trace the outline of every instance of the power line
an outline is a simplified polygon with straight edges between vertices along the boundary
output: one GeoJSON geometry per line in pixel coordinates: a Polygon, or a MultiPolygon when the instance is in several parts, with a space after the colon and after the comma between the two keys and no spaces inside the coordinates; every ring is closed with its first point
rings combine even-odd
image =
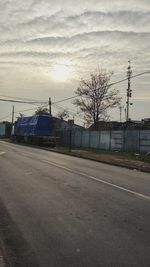
{"type": "MultiPolygon", "coordinates": [[[[64,111],[66,109],[56,104],[53,104],[55,108],[60,109],[58,110],[63,110],[64,111]]],[[[69,113],[73,115],[77,114],[76,113],[71,111],[72,110],[68,109],[69,113]]]]}
{"type": "Polygon", "coordinates": [[[144,74],[149,74],[150,72],[150,71],[145,71],[147,72],[140,73],[130,77],[132,78],[143,75],[144,74]]]}
{"type": "MultiPolygon", "coordinates": [[[[140,73],[130,77],[131,79],[142,75],[145,74],[149,74],[150,72],[150,71],[145,71],[147,72],[140,73]]],[[[107,86],[110,86],[120,83],[124,81],[127,81],[129,79],[127,78],[120,80],[116,82],[110,84],[107,86]]]]}
{"type": "MultiPolygon", "coordinates": [[[[21,110],[13,112],[16,114],[21,112],[28,111],[35,110],[35,108],[31,108],[29,109],[21,110]]],[[[1,121],[7,118],[13,114],[11,113],[10,113],[4,117],[0,118],[1,121]]]]}
{"type": "MultiPolygon", "coordinates": [[[[36,107],[32,108],[23,110],[16,111],[15,113],[18,113],[28,111],[35,110],[37,108],[36,107]]],[[[43,108],[48,106],[49,105],[44,105],[43,108]]]]}
{"type": "MultiPolygon", "coordinates": [[[[60,103],[74,98],[79,97],[78,95],[76,96],[74,96],[60,100],[53,103],[54,104],[60,103]]],[[[114,82],[110,84],[107,85],[110,86],[123,82],[128,80],[128,78],[124,78],[124,79],[114,82]]],[[[150,71],[145,71],[147,72],[144,72],[137,74],[133,76],[131,76],[131,79],[145,74],[149,74],[150,72],[150,71]]]]}
{"type": "Polygon", "coordinates": [[[45,103],[48,102],[43,100],[41,101],[33,99],[24,98],[11,96],[0,94],[0,97],[9,97],[13,99],[24,100],[29,101],[33,101],[39,103],[37,102],[41,103],[45,103]]]}
{"type": "MultiPolygon", "coordinates": [[[[46,105],[47,101],[30,101],[31,99],[20,98],[16,97],[2,95],[0,96],[6,97],[10,97],[14,99],[30,100],[28,101],[14,100],[10,99],[6,99],[0,98],[0,101],[8,102],[19,103],[30,104],[35,105],[43,103],[45,103],[46,105]]],[[[72,96],[58,101],[51,103],[54,105],[58,103],[60,103],[74,98],[79,97],[78,95],[76,96],[72,96]]],[[[133,76],[131,76],[131,79],[145,74],[149,74],[150,72],[150,71],[145,71],[147,72],[144,72],[137,74],[133,76]]],[[[110,84],[107,86],[111,86],[128,80],[128,78],[126,78],[121,80],[120,80],[110,84]]],[[[15,112],[16,113],[32,110],[36,109],[34,108],[30,109],[27,109],[15,112]]],[[[8,116],[1,118],[4,119],[6,118],[10,115],[6,115],[8,116]]],[[[58,107],[57,105],[57,109],[58,108],[64,109],[62,107],[58,107]]],[[[76,116],[78,115],[74,114],[72,115],[76,115],[76,116]]]]}
{"type": "MultiPolygon", "coordinates": [[[[15,114],[27,111],[35,110],[36,108],[35,106],[34,108],[26,109],[13,112],[15,113],[15,114]]],[[[10,117],[8,116],[12,115],[12,113],[10,113],[4,117],[0,118],[0,120],[5,120],[3,119],[10,117]]],[[[42,106],[43,108],[49,106],[47,104],[42,106]]]]}
{"type": "MultiPolygon", "coordinates": [[[[53,104],[61,103],[62,102],[75,98],[80,97],[77,95],[75,96],[74,96],[60,100],[52,103],[53,104]]],[[[109,86],[116,85],[114,84],[120,83],[127,80],[127,78],[124,79],[119,81],[118,81],[108,85],[109,86]]],[[[86,97],[87,97],[87,96],[86,95],[86,97]]]]}
{"type": "Polygon", "coordinates": [[[33,102],[21,101],[17,100],[7,99],[0,98],[0,101],[9,102],[18,103],[31,104],[35,105],[36,103],[36,105],[42,102],[37,103],[39,102],[33,102]]]}
{"type": "MultiPolygon", "coordinates": [[[[4,99],[0,98],[0,101],[12,102],[17,103],[34,104],[47,103],[47,101],[38,101],[40,100],[31,101],[31,99],[22,98],[9,96],[4,95],[0,95],[1,96],[6,97],[10,97],[14,99],[23,99],[21,100],[16,100],[8,99],[4,99]],[[28,101],[23,101],[23,100],[27,100],[28,101]]],[[[54,104],[60,103],[77,97],[78,97],[78,95],[76,96],[72,96],[58,101],[51,103],[54,104]]],[[[128,80],[128,78],[124,78],[124,79],[114,82],[110,84],[107,85],[110,86],[123,82],[128,80]]],[[[149,74],[150,72],[150,71],[145,71],[147,72],[144,72],[137,74],[133,76],[131,76],[131,79],[142,75],[145,74],[149,74]]]]}
{"type": "Polygon", "coordinates": [[[1,121],[7,118],[13,114],[11,113],[10,112],[7,116],[0,118],[1,121]]]}
{"type": "Polygon", "coordinates": [[[54,104],[55,104],[65,101],[78,97],[79,96],[74,96],[67,98],[51,103],[54,104]]]}
{"type": "Polygon", "coordinates": [[[29,108],[31,109],[20,110],[15,112],[16,114],[22,112],[28,111],[35,110],[35,108],[29,108]]]}
{"type": "MultiPolygon", "coordinates": [[[[61,106],[57,104],[52,104],[55,108],[55,106],[59,109],[64,109],[62,110],[66,109],[65,110],[67,109],[68,110],[68,108],[61,106]]],[[[75,110],[71,108],[69,108],[69,110],[70,110],[75,113],[76,113],[76,110],[75,110]]]]}
{"type": "MultiPolygon", "coordinates": [[[[68,109],[69,113],[74,116],[83,120],[85,119],[80,115],[79,117],[79,114],[74,111],[74,112],[70,110],[72,109],[68,109]]],[[[61,105],[54,104],[54,108],[56,108],[60,110],[64,110],[66,109],[60,106],[61,105]]],[[[82,112],[81,111],[81,113],[82,113],[82,112]]]]}

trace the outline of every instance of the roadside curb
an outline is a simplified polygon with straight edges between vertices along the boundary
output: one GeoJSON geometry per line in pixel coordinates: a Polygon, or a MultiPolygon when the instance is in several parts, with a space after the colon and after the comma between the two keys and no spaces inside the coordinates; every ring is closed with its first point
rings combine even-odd
{"type": "Polygon", "coordinates": [[[113,166],[124,168],[130,169],[131,170],[135,170],[147,173],[150,173],[150,170],[143,168],[139,166],[140,167],[136,166],[130,166],[126,164],[118,163],[107,161],[106,161],[95,159],[91,157],[87,157],[82,155],[76,154],[73,152],[68,152],[57,150],[55,150],[50,148],[35,146],[31,146],[33,147],[42,149],[48,151],[54,152],[60,154],[62,154],[70,156],[84,159],[93,161],[101,163],[106,164],[113,166]]]}
{"type": "Polygon", "coordinates": [[[119,163],[109,161],[94,159],[96,158],[81,155],[74,152],[69,152],[68,150],[68,152],[66,151],[56,150],[52,148],[42,147],[34,145],[30,145],[30,146],[26,144],[22,144],[14,143],[16,144],[29,147],[40,149],[47,151],[54,152],[60,154],[62,154],[70,156],[84,159],[93,161],[101,163],[106,164],[113,166],[124,168],[126,168],[131,170],[142,171],[140,172],[150,173],[150,168],[148,169],[145,168],[147,167],[137,166],[129,166],[126,162],[126,164],[121,163],[117,162],[119,163]]]}

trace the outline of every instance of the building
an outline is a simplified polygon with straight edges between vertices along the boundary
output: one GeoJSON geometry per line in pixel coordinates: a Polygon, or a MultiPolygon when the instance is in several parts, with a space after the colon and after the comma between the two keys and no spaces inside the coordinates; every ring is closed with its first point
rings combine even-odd
{"type": "Polygon", "coordinates": [[[132,129],[139,129],[150,130],[150,118],[145,118],[147,119],[143,119],[140,121],[130,120],[126,122],[109,121],[100,121],[96,123],[91,125],[89,128],[90,131],[103,130],[115,130],[132,129]]]}

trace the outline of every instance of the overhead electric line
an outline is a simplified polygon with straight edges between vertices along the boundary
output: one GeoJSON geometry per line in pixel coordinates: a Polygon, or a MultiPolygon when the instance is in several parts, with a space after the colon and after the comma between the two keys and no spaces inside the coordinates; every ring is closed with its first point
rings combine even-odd
{"type": "Polygon", "coordinates": [[[2,121],[11,116],[13,114],[11,113],[10,113],[4,117],[0,118],[1,122],[2,121]]]}
{"type": "MultiPolygon", "coordinates": [[[[21,110],[13,112],[16,114],[19,113],[26,111],[29,111],[37,109],[35,108],[31,108],[29,109],[21,110]]],[[[1,121],[11,116],[13,114],[11,113],[10,113],[4,117],[0,118],[1,121]]]]}
{"type": "MultiPolygon", "coordinates": [[[[15,103],[26,104],[38,105],[43,103],[43,104],[45,103],[47,107],[48,105],[48,101],[38,101],[40,100],[31,101],[31,99],[22,98],[9,96],[4,95],[0,95],[1,96],[6,97],[10,97],[13,99],[6,99],[0,98],[0,101],[9,102],[15,103]],[[15,99],[17,100],[12,100],[15,99]]],[[[74,96],[73,96],[66,98],[60,100],[55,102],[52,102],[52,105],[54,105],[58,103],[59,103],[72,99],[79,97],[80,96],[76,95],[74,96]]],[[[140,73],[130,77],[132,79],[139,76],[146,74],[149,74],[150,72],[150,71],[146,71],[141,73],[140,73]]],[[[120,80],[112,83],[107,86],[111,86],[128,80],[128,78],[127,78],[120,80]]],[[[30,109],[26,109],[21,111],[14,112],[16,113],[32,110],[36,109],[34,108],[30,109]]],[[[6,115],[8,116],[2,118],[1,120],[6,118],[10,115],[6,115]]],[[[77,116],[76,113],[75,115],[77,116]]],[[[57,107],[58,109],[58,106],[57,107]]]]}
{"type": "MultiPolygon", "coordinates": [[[[74,96],[66,98],[63,99],[52,103],[53,104],[55,104],[63,102],[80,96],[77,95],[75,96],[74,96]]],[[[132,79],[139,76],[146,74],[149,74],[150,72],[150,71],[145,71],[147,72],[144,72],[137,74],[133,76],[131,76],[131,80],[132,79]]],[[[107,85],[110,86],[123,82],[128,80],[128,78],[124,78],[124,79],[114,82],[110,84],[107,85]]]]}
{"type": "Polygon", "coordinates": [[[27,101],[31,101],[34,102],[32,101],[39,103],[47,103],[47,101],[41,100],[43,101],[32,99],[24,98],[11,96],[0,94],[0,97],[8,97],[14,99],[22,100],[25,101],[23,100],[27,101]]]}
{"type": "MultiPolygon", "coordinates": [[[[27,111],[35,110],[36,108],[35,106],[34,108],[26,109],[17,111],[14,113],[19,113],[27,111]]],[[[48,106],[49,105],[44,105],[43,108],[48,106]]]]}
{"type": "MultiPolygon", "coordinates": [[[[148,71],[134,75],[130,77],[131,79],[142,75],[145,74],[149,74],[150,72],[150,71],[148,71]]],[[[124,81],[127,81],[129,79],[127,78],[120,80],[116,82],[110,84],[107,86],[110,86],[120,83],[124,81]]]]}
{"type": "MultiPolygon", "coordinates": [[[[64,110],[62,111],[66,110],[66,108],[59,106],[61,105],[53,104],[54,107],[60,110],[64,110]]],[[[68,108],[69,113],[73,115],[77,114],[74,112],[69,109],[68,108]]]]}
{"type": "MultiPolygon", "coordinates": [[[[130,78],[132,78],[146,74],[150,74],[150,71],[145,71],[147,72],[140,73],[135,75],[130,78]]],[[[127,77],[127,79],[128,79],[128,78],[127,77]]]]}
{"type": "Polygon", "coordinates": [[[55,104],[65,101],[78,97],[79,96],[74,96],[67,98],[51,103],[54,104],[55,104]]]}
{"type": "MultiPolygon", "coordinates": [[[[15,97],[3,95],[0,94],[0,96],[6,97],[10,97],[14,99],[18,99],[19,100],[6,99],[0,98],[0,101],[4,101],[18,103],[33,104],[47,103],[49,101],[40,101],[38,100],[32,101],[32,99],[28,99],[24,98],[15,97]]],[[[53,104],[61,103],[62,102],[78,97],[78,95],[74,95],[76,96],[72,96],[67,98],[62,99],[52,103],[53,104]]],[[[132,79],[139,76],[146,74],[149,74],[150,72],[150,71],[145,71],[147,72],[144,72],[137,74],[133,76],[131,76],[131,80],[132,79]]],[[[124,78],[124,79],[114,82],[110,84],[107,85],[110,86],[123,82],[128,80],[128,78],[124,78]]]]}
{"type": "Polygon", "coordinates": [[[41,103],[42,102],[38,102],[34,101],[35,102],[29,101],[21,101],[17,100],[7,99],[0,98],[0,101],[8,102],[19,103],[30,104],[35,105],[36,103],[36,105],[41,103]]]}
{"type": "MultiPolygon", "coordinates": [[[[80,117],[78,113],[75,112],[77,111],[73,111],[70,109],[68,109],[69,113],[74,116],[83,120],[85,119],[80,115],[80,117]]],[[[56,108],[63,111],[66,109],[60,106],[61,105],[54,104],[54,108],[56,108]]]]}

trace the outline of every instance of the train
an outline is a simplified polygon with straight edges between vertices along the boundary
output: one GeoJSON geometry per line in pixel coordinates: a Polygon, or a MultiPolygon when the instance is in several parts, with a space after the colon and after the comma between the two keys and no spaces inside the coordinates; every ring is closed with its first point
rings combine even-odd
{"type": "Polygon", "coordinates": [[[17,142],[22,142],[35,145],[44,145],[53,147],[55,146],[57,141],[54,132],[54,122],[53,117],[47,114],[44,114],[40,115],[35,115],[27,117],[19,117],[15,123],[14,125],[14,129],[12,137],[12,141],[17,142]]]}

